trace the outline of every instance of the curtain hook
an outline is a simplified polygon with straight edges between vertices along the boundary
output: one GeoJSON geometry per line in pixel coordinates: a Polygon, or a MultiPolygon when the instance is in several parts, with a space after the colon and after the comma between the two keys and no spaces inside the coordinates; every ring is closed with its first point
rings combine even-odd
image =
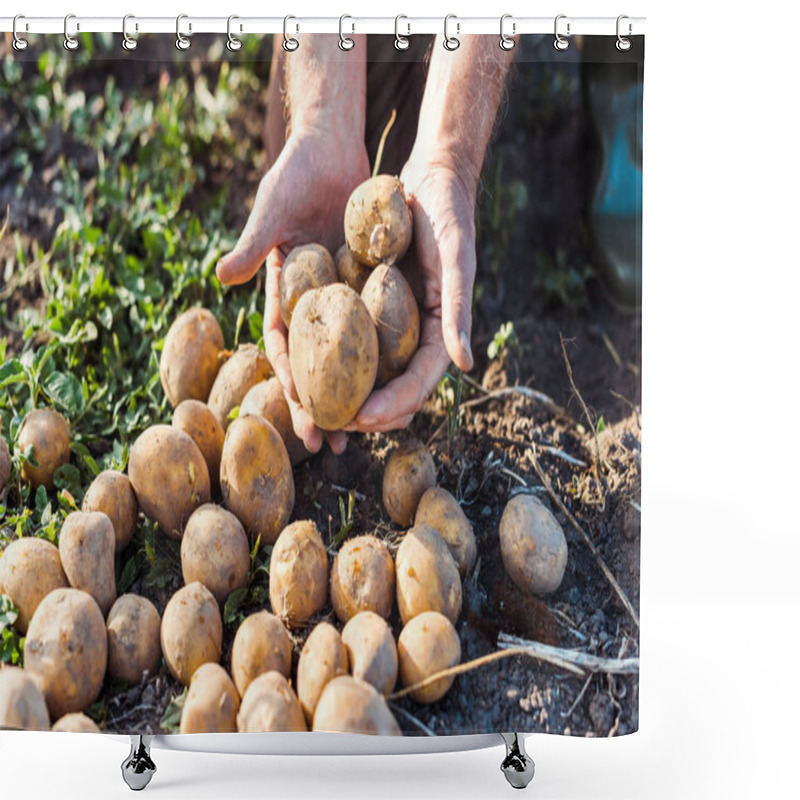
{"type": "MultiPolygon", "coordinates": [[[[122,27],[122,37],[123,35],[122,46],[128,52],[135,50],[138,46],[138,42],[137,38],[130,36],[127,31],[127,24],[129,19],[135,19],[134,15],[130,14],[126,14],[123,18],[122,27]]],[[[138,22],[134,27],[138,32],[138,22]]]]}
{"type": "MultiPolygon", "coordinates": [[[[25,39],[20,37],[17,28],[18,20],[27,18],[21,14],[14,15],[12,27],[13,35],[12,45],[14,49],[18,51],[25,51],[30,43],[25,39]]],[[[26,31],[27,29],[27,23],[26,25],[26,31]]]]}
{"type": "MultiPolygon", "coordinates": [[[[626,20],[630,18],[626,15],[621,15],[617,18],[616,29],[617,40],[616,43],[616,47],[619,51],[624,52],[630,50],[632,44],[630,39],[622,36],[621,33],[621,24],[622,20],[626,20]]],[[[629,21],[628,26],[628,35],[632,35],[632,25],[629,21]]]]}
{"type": "MultiPolygon", "coordinates": [[[[238,51],[242,48],[243,44],[241,40],[233,36],[231,30],[231,24],[233,20],[239,19],[239,17],[235,15],[228,16],[227,27],[227,34],[228,40],[226,44],[228,50],[232,52],[238,51]]],[[[240,30],[241,32],[241,25],[240,30]]]]}
{"type": "MultiPolygon", "coordinates": [[[[289,20],[294,20],[297,18],[288,14],[284,19],[283,32],[284,41],[283,42],[283,49],[288,52],[292,52],[297,50],[299,46],[299,41],[297,37],[293,36],[288,33],[288,24],[289,20]]],[[[296,26],[296,31],[299,32],[299,25],[296,26]]]]}
{"type": "MultiPolygon", "coordinates": [[[[568,49],[570,43],[568,39],[563,36],[559,33],[559,21],[562,19],[567,19],[567,15],[563,14],[558,14],[555,19],[554,30],[555,37],[554,44],[555,49],[562,51],[568,49]]],[[[567,36],[569,36],[571,32],[571,25],[569,21],[567,23],[567,36]]]]}
{"type": "Polygon", "coordinates": [[[402,36],[399,32],[399,23],[401,19],[407,19],[409,18],[405,15],[400,14],[395,19],[395,39],[394,46],[399,51],[406,51],[410,46],[410,24],[407,23],[408,31],[406,36],[402,36]]]}
{"type": "MultiPolygon", "coordinates": [[[[66,50],[70,51],[74,51],[78,49],[80,45],[79,40],[70,34],[68,28],[69,20],[77,18],[75,14],[67,14],[64,19],[64,41],[63,45],[66,50]]],[[[79,23],[76,23],[76,30],[79,31],[79,23]]]]}
{"type": "MultiPolygon", "coordinates": [[[[454,51],[458,49],[460,45],[460,40],[455,36],[448,36],[448,27],[450,19],[457,19],[456,14],[448,14],[444,20],[444,35],[443,46],[449,51],[454,51]]],[[[456,25],[456,34],[460,33],[460,24],[457,20],[456,25]]]]}
{"type": "MultiPolygon", "coordinates": [[[[339,24],[339,34],[340,40],[338,44],[339,48],[343,51],[347,51],[352,50],[355,44],[353,39],[344,35],[343,30],[344,21],[347,19],[352,20],[352,16],[345,14],[340,17],[339,24]]],[[[355,28],[354,24],[352,24],[352,31],[354,32],[355,28]]]]}
{"type": "MultiPolygon", "coordinates": [[[[176,48],[182,51],[188,50],[191,44],[191,40],[181,33],[180,27],[181,20],[188,18],[188,14],[179,14],[176,19],[176,48]]],[[[191,23],[189,23],[189,31],[191,34],[191,23]]]]}
{"type": "Polygon", "coordinates": [[[504,14],[500,20],[500,38],[499,45],[501,49],[508,51],[514,48],[516,44],[516,40],[511,37],[516,34],[516,23],[512,21],[512,36],[508,36],[504,31],[504,24],[506,19],[513,19],[511,14],[504,14]]]}

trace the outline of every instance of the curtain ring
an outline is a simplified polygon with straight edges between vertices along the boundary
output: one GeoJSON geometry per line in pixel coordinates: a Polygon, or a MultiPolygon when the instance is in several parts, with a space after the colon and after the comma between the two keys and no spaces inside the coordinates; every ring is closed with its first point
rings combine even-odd
{"type": "Polygon", "coordinates": [[[235,15],[228,16],[227,27],[227,34],[228,40],[226,44],[228,50],[232,52],[237,52],[242,48],[243,44],[241,40],[233,36],[231,30],[231,25],[232,21],[240,18],[235,15]]]}
{"type": "MultiPolygon", "coordinates": [[[[176,19],[176,41],[175,45],[177,49],[184,51],[189,49],[191,42],[189,38],[182,34],[180,28],[181,20],[188,18],[188,14],[179,14],[176,19]]],[[[191,22],[188,27],[191,34],[191,22]]]]}
{"type": "Polygon", "coordinates": [[[25,39],[20,37],[17,28],[18,20],[27,18],[23,15],[19,14],[14,16],[12,29],[13,33],[13,38],[12,42],[13,48],[17,51],[25,51],[30,43],[25,39]]]}
{"type": "MultiPolygon", "coordinates": [[[[630,39],[622,36],[621,33],[621,21],[630,18],[626,15],[621,15],[617,18],[616,31],[617,38],[616,47],[619,51],[624,52],[630,50],[632,44],[630,39]]],[[[632,26],[630,22],[628,24],[628,34],[632,34],[632,26]]]]}
{"type": "MultiPolygon", "coordinates": [[[[66,50],[70,51],[74,51],[78,49],[80,45],[79,40],[71,35],[68,30],[69,20],[76,18],[76,14],[67,14],[64,19],[64,41],[63,45],[66,50]]],[[[79,30],[79,24],[76,25],[76,30],[79,30]]]]}
{"type": "MultiPolygon", "coordinates": [[[[568,49],[570,43],[568,39],[562,36],[559,32],[559,21],[562,19],[567,19],[567,16],[563,14],[556,15],[554,26],[554,33],[555,37],[554,44],[555,49],[562,51],[568,49]]],[[[571,24],[568,20],[567,25],[567,36],[569,36],[571,32],[571,24]]]]}
{"type": "MultiPolygon", "coordinates": [[[[340,17],[339,24],[339,32],[340,40],[338,44],[339,48],[343,51],[347,51],[352,50],[355,44],[353,39],[344,35],[343,30],[343,24],[346,19],[352,20],[352,16],[345,14],[340,17]]],[[[353,33],[355,28],[355,27],[353,23],[352,27],[353,33]]]]}
{"type": "Polygon", "coordinates": [[[516,34],[516,23],[512,21],[512,36],[506,35],[504,31],[504,24],[506,19],[512,19],[512,14],[504,14],[500,20],[500,38],[499,45],[501,49],[508,51],[514,48],[516,44],[516,40],[511,37],[516,34]]]}
{"type": "MultiPolygon", "coordinates": [[[[288,34],[288,24],[289,20],[294,20],[297,18],[288,14],[284,19],[283,32],[284,41],[282,45],[284,50],[288,52],[292,52],[297,50],[299,46],[299,41],[297,37],[288,34]]],[[[299,33],[299,25],[295,28],[299,33]]]]}
{"type": "MultiPolygon", "coordinates": [[[[448,24],[451,19],[457,19],[456,14],[448,14],[444,20],[444,37],[443,44],[444,48],[451,52],[457,50],[460,45],[460,41],[456,36],[448,37],[448,24]]],[[[460,23],[456,21],[456,33],[460,33],[460,23]]]]}
{"type": "Polygon", "coordinates": [[[399,51],[406,51],[410,46],[410,39],[407,37],[410,36],[410,24],[407,24],[408,30],[407,36],[400,35],[399,30],[399,23],[401,19],[408,19],[407,15],[398,15],[395,19],[395,39],[394,46],[399,51]]]}
{"type": "MultiPolygon", "coordinates": [[[[130,14],[126,14],[123,18],[122,27],[122,48],[128,52],[135,50],[138,46],[138,42],[137,38],[130,36],[127,31],[127,24],[129,19],[135,19],[134,15],[130,14]]],[[[138,23],[135,27],[138,32],[138,23]]]]}

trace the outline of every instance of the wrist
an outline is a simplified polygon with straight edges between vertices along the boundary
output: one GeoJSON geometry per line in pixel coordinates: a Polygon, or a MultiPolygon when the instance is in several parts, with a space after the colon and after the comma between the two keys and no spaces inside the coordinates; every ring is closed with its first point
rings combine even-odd
{"type": "Polygon", "coordinates": [[[459,185],[466,197],[474,202],[476,197],[482,162],[466,153],[458,147],[449,147],[438,144],[430,146],[418,140],[415,144],[404,171],[404,182],[417,184],[429,176],[444,173],[454,182],[459,185]]]}

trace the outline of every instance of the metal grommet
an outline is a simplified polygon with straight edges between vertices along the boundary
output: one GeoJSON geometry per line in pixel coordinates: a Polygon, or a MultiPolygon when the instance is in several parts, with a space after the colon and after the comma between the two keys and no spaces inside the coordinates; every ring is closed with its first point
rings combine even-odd
{"type": "MultiPolygon", "coordinates": [[[[18,20],[26,18],[23,14],[14,15],[12,29],[13,34],[12,45],[16,51],[23,51],[28,48],[29,42],[25,39],[20,37],[17,31],[18,20]]],[[[27,23],[26,28],[27,30],[27,23]]]]}
{"type": "MultiPolygon", "coordinates": [[[[192,42],[183,34],[180,29],[181,20],[188,18],[188,14],[179,14],[176,19],[176,42],[175,44],[176,48],[182,51],[188,50],[192,42]]],[[[189,31],[191,34],[191,22],[189,25],[189,31]]]]}
{"type": "Polygon", "coordinates": [[[401,19],[408,19],[407,15],[398,15],[395,19],[395,39],[394,46],[399,51],[406,51],[410,46],[410,24],[407,24],[408,30],[406,37],[399,34],[399,23],[401,19]]]}
{"type": "MultiPolygon", "coordinates": [[[[555,17],[554,30],[555,39],[554,44],[555,49],[562,51],[568,49],[570,43],[568,39],[562,36],[559,32],[559,20],[568,18],[565,14],[560,14],[555,17]]],[[[567,21],[567,35],[569,36],[571,32],[571,24],[567,21]]]]}
{"type": "MultiPolygon", "coordinates": [[[[343,29],[344,20],[353,18],[349,15],[345,14],[340,17],[339,24],[339,32],[340,40],[338,44],[339,48],[343,51],[347,51],[352,50],[355,44],[354,39],[344,36],[343,29]]],[[[354,32],[356,26],[352,25],[352,31],[354,32]]]]}
{"type": "MultiPolygon", "coordinates": [[[[138,40],[135,38],[130,36],[127,31],[127,24],[129,19],[135,19],[134,15],[130,14],[126,14],[123,18],[122,29],[122,48],[129,52],[135,50],[138,46],[138,40]]],[[[138,22],[134,27],[138,32],[138,22]]]]}
{"type": "MultiPolygon", "coordinates": [[[[448,24],[451,19],[457,19],[456,14],[448,14],[444,20],[444,37],[443,44],[444,48],[451,52],[457,50],[460,45],[460,40],[455,36],[448,36],[448,24]]],[[[460,33],[460,23],[456,21],[456,34],[460,33]]]]}
{"type": "Polygon", "coordinates": [[[500,20],[500,38],[499,45],[501,49],[508,51],[514,48],[516,44],[516,40],[511,37],[516,34],[516,23],[512,21],[512,36],[508,36],[504,31],[504,24],[506,19],[512,19],[512,14],[504,14],[500,20]]]}
{"type": "MultiPolygon", "coordinates": [[[[294,36],[289,35],[288,30],[288,24],[289,20],[295,20],[295,16],[288,15],[284,18],[283,33],[284,40],[282,45],[284,50],[288,52],[292,52],[297,50],[299,46],[299,40],[294,36]]],[[[299,32],[299,24],[296,27],[296,32],[299,32]]]]}
{"type": "MultiPolygon", "coordinates": [[[[231,25],[232,21],[240,18],[235,15],[228,16],[227,27],[227,34],[228,40],[226,44],[227,49],[232,52],[237,52],[242,48],[243,44],[241,40],[233,36],[231,30],[231,25]]],[[[241,25],[240,30],[241,32],[241,25]]]]}
{"type": "MultiPolygon", "coordinates": [[[[78,49],[80,45],[79,40],[71,35],[68,30],[69,20],[76,18],[76,14],[67,14],[64,19],[64,41],[63,45],[66,50],[70,51],[74,51],[78,49]]],[[[79,24],[76,25],[76,30],[79,30],[79,24]]]]}
{"type": "MultiPolygon", "coordinates": [[[[621,33],[621,21],[630,18],[626,15],[621,15],[617,18],[616,29],[617,40],[616,43],[616,47],[619,51],[624,52],[630,50],[632,44],[630,39],[622,36],[621,33]]],[[[629,21],[628,26],[628,34],[632,34],[632,25],[629,21]]]]}

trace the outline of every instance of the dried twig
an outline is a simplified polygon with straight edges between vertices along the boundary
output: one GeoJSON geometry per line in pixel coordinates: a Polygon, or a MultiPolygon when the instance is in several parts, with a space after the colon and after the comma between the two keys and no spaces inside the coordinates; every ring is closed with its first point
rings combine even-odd
{"type": "Polygon", "coordinates": [[[562,719],[568,719],[571,715],[584,695],[594,677],[593,673],[588,676],[580,692],[570,707],[566,712],[561,712],[562,719]]]}
{"type": "Polygon", "coordinates": [[[394,703],[388,703],[394,713],[403,716],[427,735],[432,737],[436,735],[433,730],[428,727],[420,720],[405,709],[394,703]]]}

